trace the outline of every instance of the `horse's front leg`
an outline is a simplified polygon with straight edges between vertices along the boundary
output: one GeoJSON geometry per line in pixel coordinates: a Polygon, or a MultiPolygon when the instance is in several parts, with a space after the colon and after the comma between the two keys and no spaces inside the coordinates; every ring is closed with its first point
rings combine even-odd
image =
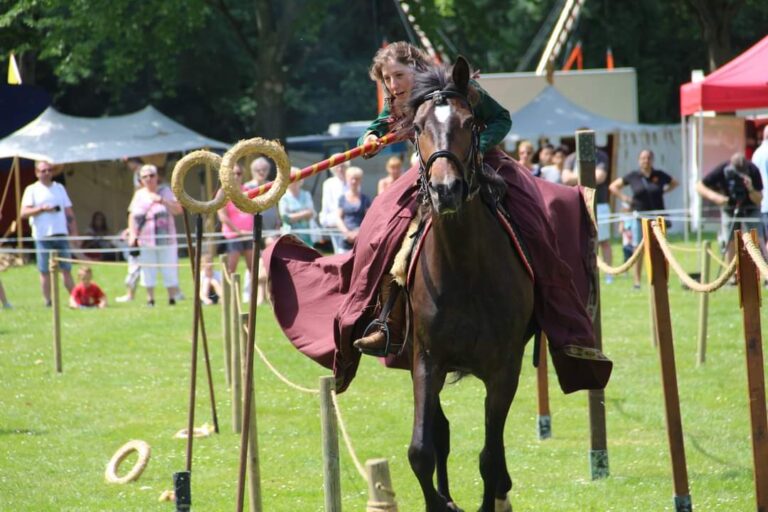
{"type": "Polygon", "coordinates": [[[436,459],[436,476],[438,493],[446,498],[450,504],[454,501],[450,495],[447,465],[447,461],[450,451],[450,427],[449,422],[443,411],[438,394],[434,428],[434,443],[436,459]]]}
{"type": "Polygon", "coordinates": [[[508,493],[512,486],[512,482],[507,469],[505,456],[504,441],[504,428],[508,413],[517,388],[520,368],[518,364],[515,372],[511,367],[509,373],[505,372],[486,383],[485,420],[485,444],[480,456],[480,470],[484,485],[483,500],[480,512],[511,512],[512,508],[508,498],[508,493]]]}
{"type": "Polygon", "coordinates": [[[427,512],[442,512],[450,510],[447,498],[439,494],[434,486],[433,479],[436,464],[434,427],[436,413],[439,403],[439,394],[446,374],[438,375],[428,355],[421,351],[414,355],[412,370],[414,401],[414,420],[412,437],[408,452],[409,462],[418,480],[423,492],[427,512]]]}

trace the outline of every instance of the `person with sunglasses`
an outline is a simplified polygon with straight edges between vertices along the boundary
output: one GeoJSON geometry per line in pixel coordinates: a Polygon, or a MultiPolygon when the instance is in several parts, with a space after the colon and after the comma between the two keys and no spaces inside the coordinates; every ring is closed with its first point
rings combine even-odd
{"type": "Polygon", "coordinates": [[[175,265],[178,261],[175,221],[173,217],[182,213],[182,209],[169,187],[160,183],[156,166],[147,164],[140,168],[140,177],[143,187],[136,190],[129,206],[129,245],[133,245],[137,240],[140,251],[139,260],[141,267],[141,284],[147,290],[147,306],[155,306],[154,290],[156,283],[158,265],[164,265],[160,267],[163,279],[163,283],[167,289],[169,305],[175,305],[178,292],[178,270],[175,265]]]}
{"type": "MultiPolygon", "coordinates": [[[[50,251],[56,251],[59,257],[71,258],[69,236],[78,237],[78,229],[71,201],[64,186],[53,180],[53,164],[39,160],[35,165],[36,182],[26,187],[21,202],[21,219],[28,219],[32,230],[32,236],[35,242],[37,267],[40,274],[41,287],[46,306],[51,306],[51,280],[49,268],[50,251]]],[[[71,272],[71,263],[62,261],[59,266],[66,289],[71,292],[74,286],[74,282],[71,272]]]]}

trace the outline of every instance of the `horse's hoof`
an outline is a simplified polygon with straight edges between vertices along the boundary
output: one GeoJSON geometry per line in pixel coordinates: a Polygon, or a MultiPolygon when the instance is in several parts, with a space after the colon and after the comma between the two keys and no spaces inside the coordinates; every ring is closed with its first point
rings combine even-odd
{"type": "Polygon", "coordinates": [[[512,506],[507,496],[503,500],[497,499],[495,501],[495,512],[512,512],[512,506]]]}

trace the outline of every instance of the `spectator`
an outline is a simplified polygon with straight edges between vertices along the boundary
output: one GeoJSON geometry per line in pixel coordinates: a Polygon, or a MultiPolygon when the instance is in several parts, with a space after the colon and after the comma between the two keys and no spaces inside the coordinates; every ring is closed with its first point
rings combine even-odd
{"type": "MultiPolygon", "coordinates": [[[[761,179],[764,185],[768,182],[768,124],[763,129],[763,137],[762,142],[752,155],[752,162],[758,169],[760,173],[761,179]]],[[[763,231],[764,238],[768,239],[768,194],[763,194],[760,208],[763,231]]],[[[768,246],[763,247],[764,252],[768,254],[768,246]]]]}
{"type": "MultiPolygon", "coordinates": [[[[49,252],[55,250],[61,258],[67,258],[71,256],[67,235],[74,237],[78,235],[77,225],[71,201],[63,185],[53,181],[53,167],[49,162],[37,161],[35,167],[35,173],[38,181],[26,187],[21,202],[21,217],[29,220],[35,242],[37,265],[40,276],[41,287],[46,306],[51,306],[51,284],[49,268],[49,252]]],[[[61,261],[59,265],[65,286],[69,292],[74,288],[70,262],[61,261]]]]}
{"type": "MultiPolygon", "coordinates": [[[[261,213],[263,234],[261,248],[262,250],[276,241],[278,235],[282,225],[277,207],[274,206],[261,213]]],[[[244,185],[246,190],[257,188],[267,182],[271,169],[270,161],[265,157],[259,157],[252,162],[251,166],[252,180],[244,185]]],[[[267,278],[268,278],[265,267],[261,258],[259,261],[259,275],[257,295],[257,305],[259,305],[269,298],[266,292],[267,278]]],[[[251,281],[250,270],[246,270],[242,295],[242,299],[244,303],[249,302],[250,298],[251,281]]]]}
{"type": "MultiPolygon", "coordinates": [[[[311,195],[308,191],[302,189],[302,181],[296,181],[289,185],[287,191],[282,197],[279,202],[279,210],[282,223],[291,230],[308,230],[310,227],[310,221],[316,216],[311,195]]],[[[306,232],[295,235],[308,245],[312,247],[312,239],[309,233],[306,232]]],[[[297,168],[292,168],[292,173],[301,171],[297,168]]]]}
{"type": "Polygon", "coordinates": [[[535,176],[540,176],[543,168],[552,164],[552,159],[554,151],[554,145],[547,143],[541,146],[537,154],[536,163],[534,163],[532,171],[535,176]]]}
{"type": "MultiPolygon", "coordinates": [[[[604,150],[596,149],[595,185],[596,218],[598,225],[598,245],[603,259],[608,265],[612,265],[611,230],[609,220],[611,213],[609,201],[610,195],[609,191],[610,161],[608,154],[604,150]]],[[[579,164],[575,151],[566,158],[561,176],[562,182],[567,185],[577,185],[579,178],[579,164]]],[[[613,276],[607,275],[605,279],[607,284],[613,283],[613,276]]]]}
{"type": "Polygon", "coordinates": [[[388,159],[386,166],[387,176],[378,181],[377,191],[377,195],[381,194],[401,176],[403,171],[403,162],[401,158],[397,156],[393,156],[388,159]]]}
{"type": "Polygon", "coordinates": [[[735,230],[740,228],[744,233],[754,228],[758,234],[760,247],[765,247],[765,238],[762,227],[762,223],[758,220],[763,197],[763,184],[759,169],[752,163],[747,161],[743,153],[734,153],[729,160],[721,163],[713,169],[701,180],[696,185],[697,192],[704,198],[721,207],[721,226],[720,241],[722,249],[729,260],[734,256],[735,250],[732,243],[735,230]]]}
{"type": "MultiPolygon", "coordinates": [[[[237,267],[241,256],[245,259],[246,267],[250,270],[252,255],[253,215],[241,211],[230,201],[218,211],[218,217],[221,223],[222,234],[226,240],[227,262],[228,273],[233,273],[237,271],[237,267]]],[[[242,185],[243,179],[243,171],[238,163],[233,168],[234,175],[242,191],[247,188],[242,185]]],[[[219,190],[218,194],[224,194],[223,190],[219,190]]]]}
{"type": "MultiPolygon", "coordinates": [[[[322,193],[322,201],[321,210],[319,216],[319,223],[322,228],[336,228],[338,224],[338,208],[339,200],[346,190],[346,171],[349,166],[348,162],[345,162],[331,168],[332,176],[328,178],[323,182],[322,193]]],[[[335,254],[342,252],[343,237],[338,235],[331,235],[331,241],[335,254]]]]}
{"type": "MultiPolygon", "coordinates": [[[[623,204],[623,209],[630,209],[635,212],[660,211],[665,210],[663,195],[669,192],[678,186],[678,182],[664,171],[653,168],[654,153],[649,149],[643,149],[640,153],[638,158],[639,168],[613,181],[609,187],[610,193],[619,198],[623,204]],[[631,197],[622,192],[622,187],[629,186],[633,192],[631,197]]],[[[632,223],[632,240],[636,247],[642,239],[641,220],[636,213],[632,223]]],[[[640,258],[635,268],[634,279],[634,288],[639,289],[643,262],[640,258]]]]}
{"type": "Polygon", "coordinates": [[[103,310],[107,305],[107,297],[98,285],[92,281],[92,271],[90,267],[86,266],[81,266],[78,271],[79,282],[72,291],[69,298],[69,306],[74,309],[85,308],[92,308],[97,307],[103,310]]]}
{"type": "Polygon", "coordinates": [[[357,237],[358,231],[364,217],[370,206],[371,202],[369,198],[361,192],[362,179],[364,174],[362,169],[358,167],[350,167],[347,171],[347,190],[339,200],[338,220],[338,226],[344,238],[343,243],[343,248],[344,252],[351,250],[357,237]]]}
{"type": "Polygon", "coordinates": [[[201,256],[200,295],[200,299],[203,304],[208,305],[217,304],[222,295],[221,274],[213,270],[213,263],[210,255],[205,254],[201,256]]]}
{"type": "Polygon", "coordinates": [[[539,176],[535,172],[533,160],[534,152],[534,147],[532,143],[527,140],[522,140],[518,145],[517,151],[518,155],[518,162],[530,171],[535,176],[539,176]]]}
{"type": "Polygon", "coordinates": [[[178,270],[176,266],[178,259],[175,224],[173,216],[181,214],[182,209],[168,186],[160,185],[157,169],[154,165],[143,165],[140,171],[140,177],[144,186],[135,191],[129,207],[130,216],[129,220],[130,246],[137,240],[140,249],[139,262],[141,269],[141,283],[147,291],[147,306],[155,306],[154,288],[156,284],[157,270],[156,265],[162,265],[161,270],[164,284],[167,290],[169,305],[175,305],[178,292],[178,270]]]}
{"type": "Polygon", "coordinates": [[[94,252],[89,254],[87,250],[93,250],[114,249],[115,246],[106,238],[111,234],[108,228],[105,214],[101,211],[94,212],[86,234],[90,239],[83,241],[82,246],[87,257],[94,260],[107,260],[114,261],[114,254],[107,252],[94,252]]]}
{"type": "Polygon", "coordinates": [[[561,146],[553,151],[550,161],[551,163],[541,168],[540,177],[548,181],[555,183],[562,183],[562,172],[564,168],[564,162],[566,157],[567,149],[561,146]]]}

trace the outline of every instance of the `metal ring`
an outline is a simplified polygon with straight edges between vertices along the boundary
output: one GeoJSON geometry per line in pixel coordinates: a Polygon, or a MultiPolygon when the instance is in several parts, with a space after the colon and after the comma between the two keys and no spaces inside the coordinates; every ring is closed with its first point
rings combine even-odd
{"type": "Polygon", "coordinates": [[[264,211],[275,205],[286,191],[290,180],[290,165],[287,154],[279,142],[267,140],[260,138],[253,138],[246,140],[242,140],[225,153],[219,171],[219,175],[225,195],[241,211],[252,214],[264,211]],[[238,160],[244,156],[253,153],[261,154],[273,160],[277,168],[277,176],[270,190],[265,194],[251,199],[241,191],[240,186],[235,178],[233,169],[238,160]]]}
{"type": "Polygon", "coordinates": [[[226,204],[227,198],[226,194],[219,194],[211,200],[207,201],[200,201],[190,196],[187,193],[184,187],[184,179],[187,173],[194,167],[198,165],[209,165],[215,169],[219,169],[223,158],[209,151],[199,150],[188,154],[178,161],[173,170],[171,184],[172,190],[174,194],[178,199],[182,206],[192,213],[213,213],[220,209],[226,204]]]}

